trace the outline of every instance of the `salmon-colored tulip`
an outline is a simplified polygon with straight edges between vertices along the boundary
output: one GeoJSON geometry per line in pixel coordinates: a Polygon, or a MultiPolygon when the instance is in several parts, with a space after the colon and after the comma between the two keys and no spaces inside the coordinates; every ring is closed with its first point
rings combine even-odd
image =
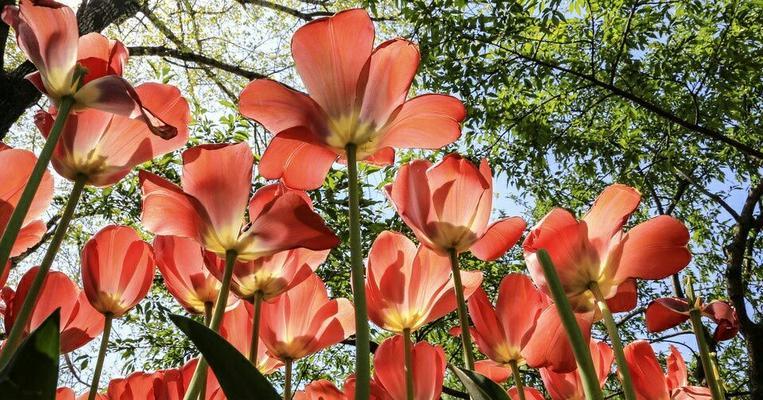
{"type": "Polygon", "coordinates": [[[325,285],[314,272],[310,277],[273,300],[262,305],[262,309],[260,337],[272,355],[283,361],[291,361],[300,359],[341,341],[355,333],[353,305],[346,298],[330,300],[325,285]]]}
{"type": "Polygon", "coordinates": [[[327,380],[318,380],[307,385],[304,390],[298,391],[294,394],[293,399],[296,400],[345,400],[350,399],[331,382],[327,380]]]}
{"type": "Polygon", "coordinates": [[[235,251],[240,260],[250,260],[274,254],[281,251],[302,247],[314,250],[325,250],[338,245],[338,239],[299,194],[288,191],[274,198],[268,189],[261,189],[256,192],[249,203],[249,224],[245,219],[253,168],[253,156],[246,142],[232,145],[203,145],[186,150],[183,154],[182,188],[151,173],[141,171],[140,177],[143,194],[142,223],[149,231],[161,235],[172,235],[190,238],[200,243],[208,250],[223,256],[229,251],[235,251]]]}
{"type": "MultiPolygon", "coordinates": [[[[457,306],[451,275],[450,261],[448,257],[439,255],[425,246],[417,247],[401,233],[388,231],[384,231],[377,237],[372,246],[368,257],[366,286],[369,318],[379,327],[392,332],[401,333],[405,330],[412,332],[426,324],[455,310],[457,306]]],[[[479,287],[482,281],[482,273],[478,271],[460,271],[464,286],[465,298],[471,296],[479,287]]]]}
{"type": "Polygon", "coordinates": [[[157,391],[154,387],[161,384],[161,380],[162,376],[161,372],[157,372],[151,373],[139,371],[132,374],[124,378],[119,378],[111,380],[108,386],[107,393],[108,400],[157,400],[155,394],[157,391]]]}
{"type": "MultiPolygon", "coordinates": [[[[586,399],[581,379],[577,370],[566,373],[559,373],[543,367],[540,371],[541,377],[548,392],[553,400],[584,400],[586,399]]],[[[589,345],[594,367],[601,387],[603,387],[610,373],[612,364],[614,359],[614,354],[612,350],[606,343],[598,341],[592,340],[589,345]]]]}
{"type": "MultiPolygon", "coordinates": [[[[12,148],[0,142],[0,165],[7,166],[13,166],[13,168],[0,168],[0,226],[0,234],[4,231],[27,183],[38,158],[30,151],[12,148]]],[[[45,171],[39,186],[17,237],[10,252],[10,257],[16,257],[39,242],[47,230],[46,224],[40,217],[50,204],[53,197],[54,184],[52,176],[49,172],[45,171]]],[[[7,264],[4,269],[4,275],[11,269],[7,264]]]]}
{"type": "Polygon", "coordinates": [[[669,216],[659,216],[637,225],[627,233],[623,233],[623,226],[639,204],[641,196],[636,189],[615,183],[604,190],[589,211],[581,220],[577,220],[569,211],[558,208],[551,211],[534,227],[523,243],[525,258],[533,280],[544,290],[548,290],[542,268],[536,253],[538,249],[545,249],[553,261],[564,289],[575,311],[584,312],[596,309],[592,286],[596,285],[605,299],[617,299],[614,303],[608,303],[613,312],[624,311],[636,305],[634,301],[622,301],[622,297],[635,299],[634,279],[658,280],[674,274],[682,269],[689,263],[691,256],[687,248],[689,237],[688,230],[680,221],[669,216]]]}
{"type": "MultiPolygon", "coordinates": [[[[369,400],[389,400],[392,398],[386,390],[376,379],[372,379],[369,383],[369,400]]],[[[356,376],[353,374],[349,376],[345,381],[342,389],[347,400],[355,399],[356,380],[356,376]]]]}
{"type": "Polygon", "coordinates": [[[56,390],[56,395],[55,400],[75,400],[76,395],[74,391],[70,388],[66,387],[61,387],[56,390]]]}
{"type": "MultiPolygon", "coordinates": [[[[678,298],[662,298],[654,300],[647,306],[645,315],[646,317],[647,328],[649,332],[659,332],[676,326],[686,321],[690,318],[690,312],[692,307],[686,299],[678,298]]],[[[739,332],[739,320],[736,311],[732,305],[725,301],[716,300],[705,304],[701,304],[700,308],[702,315],[708,317],[716,323],[716,328],[713,334],[713,338],[716,342],[731,339],[739,332]]]]}
{"type": "Polygon", "coordinates": [[[18,46],[39,70],[25,77],[57,105],[62,98],[71,96],[74,100],[74,109],[95,108],[108,112],[139,118],[148,124],[152,132],[166,139],[174,137],[178,131],[144,105],[139,95],[131,85],[121,77],[128,55],[127,49],[122,43],[109,39],[98,33],[91,33],[80,37],[76,17],[72,9],[53,0],[21,0],[18,6],[6,6],[2,12],[2,20],[15,29],[18,46]]]}
{"type": "MultiPolygon", "coordinates": [[[[207,371],[206,390],[204,400],[227,400],[213,371],[211,369],[207,371]]],[[[184,391],[187,391],[189,385],[194,372],[198,363],[198,358],[194,358],[185,364],[181,369],[183,380],[183,385],[184,391]]]]}
{"type": "Polygon", "coordinates": [[[451,154],[435,165],[426,160],[416,160],[402,166],[393,183],[385,187],[386,192],[400,216],[412,230],[420,242],[444,255],[453,249],[459,253],[469,250],[478,258],[484,260],[493,260],[499,258],[518,241],[525,227],[525,222],[519,217],[504,218],[488,224],[492,210],[493,187],[491,170],[485,159],[481,161],[479,168],[466,159],[457,154],[451,154]]]}
{"type": "Polygon", "coordinates": [[[142,240],[134,229],[129,227],[112,225],[104,228],[93,236],[85,245],[82,251],[82,277],[84,290],[91,305],[100,312],[118,318],[127,312],[146,296],[152,284],[155,270],[155,265],[153,251],[150,245],[142,240]]]}
{"type": "MultiPolygon", "coordinates": [[[[37,301],[27,324],[24,328],[24,335],[27,335],[39,327],[56,309],[60,308],[60,339],[61,353],[67,353],[77,349],[88,343],[102,332],[104,327],[104,316],[90,305],[85,294],[63,272],[51,271],[46,276],[37,301]]],[[[10,330],[21,307],[37,272],[40,267],[34,267],[25,273],[20,281],[16,291],[4,290],[3,296],[7,306],[4,315],[4,322],[6,331],[10,330]]]]}
{"type": "MultiPolygon", "coordinates": [[[[203,251],[199,243],[192,239],[174,236],[160,236],[155,237],[153,245],[156,262],[163,278],[166,287],[175,299],[189,312],[195,314],[204,314],[207,307],[212,310],[217,298],[222,283],[204,266],[203,251]]],[[[229,295],[227,301],[228,309],[232,308],[238,302],[238,298],[229,295]]]]}
{"type": "MultiPolygon", "coordinates": [[[[430,400],[439,399],[442,391],[446,362],[445,354],[441,347],[432,345],[426,342],[419,342],[413,345],[412,355],[414,393],[414,400],[430,400]]],[[[374,353],[374,380],[387,391],[391,400],[406,400],[406,384],[404,368],[404,340],[402,336],[397,335],[384,341],[374,353]]]]}
{"type": "Polygon", "coordinates": [[[313,189],[320,186],[332,164],[339,157],[344,159],[346,145],[357,145],[357,159],[384,165],[394,162],[394,148],[418,148],[437,149],[454,141],[460,136],[460,123],[465,117],[465,108],[460,101],[450,96],[430,94],[405,100],[421,58],[415,44],[402,39],[389,40],[373,49],[375,33],[372,21],[364,10],[354,9],[310,22],[296,31],[292,39],[292,53],[295,64],[309,95],[291,89],[271,80],[259,79],[250,83],[240,95],[240,110],[242,114],[257,121],[275,135],[262,157],[260,173],[268,179],[283,179],[288,186],[303,189],[313,189]]]}
{"type": "MultiPolygon", "coordinates": [[[[253,308],[251,304],[246,302],[239,302],[238,306],[229,311],[224,314],[220,329],[220,335],[240,351],[245,357],[249,357],[251,346],[253,323],[253,308]]],[[[281,361],[271,356],[266,349],[261,340],[257,350],[257,359],[256,366],[263,375],[267,375],[272,373],[284,365],[281,361]]]]}
{"type": "MultiPolygon", "coordinates": [[[[88,109],[68,117],[52,157],[52,165],[61,176],[73,181],[82,175],[87,177],[87,184],[102,187],[113,185],[125,176],[136,166],[184,146],[188,138],[188,124],[190,120],[190,112],[188,104],[176,87],[157,83],[147,83],[134,88],[144,105],[152,110],[156,115],[167,123],[177,128],[177,135],[169,140],[162,139],[153,134],[146,124],[141,121],[99,110],[88,109]]],[[[46,139],[56,118],[55,112],[39,111],[35,117],[35,122],[46,139]]]]}
{"type": "Polygon", "coordinates": [[[674,346],[670,346],[670,354],[667,360],[667,373],[664,374],[652,348],[648,342],[642,340],[638,340],[626,346],[624,350],[626,359],[632,374],[633,384],[639,400],[708,400],[712,398],[710,389],[702,387],[689,386],[687,368],[682,356],[674,346]]]}
{"type": "MultiPolygon", "coordinates": [[[[524,390],[524,398],[527,400],[544,400],[543,396],[537,389],[530,387],[524,387],[523,392],[524,390]]],[[[512,400],[518,400],[520,399],[519,395],[519,391],[517,387],[511,387],[508,391],[509,398],[512,400]]]]}

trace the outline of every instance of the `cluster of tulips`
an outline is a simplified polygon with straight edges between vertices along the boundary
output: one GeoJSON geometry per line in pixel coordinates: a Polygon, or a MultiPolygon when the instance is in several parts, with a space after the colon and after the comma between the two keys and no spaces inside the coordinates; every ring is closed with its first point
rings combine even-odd
{"type": "MultiPolygon", "coordinates": [[[[486,159],[477,165],[454,153],[435,164],[419,159],[403,165],[384,192],[419,244],[399,232],[385,231],[375,238],[364,266],[360,235],[358,162],[393,165],[395,148],[438,149],[457,140],[466,111],[460,100],[445,95],[431,94],[406,99],[420,59],[417,46],[403,39],[388,40],[374,49],[375,29],[366,11],[354,9],[308,23],[294,34],[291,53],[308,95],[266,78],[251,82],[240,95],[240,112],[261,124],[274,135],[258,164],[259,175],[278,182],[258,188],[250,198],[254,158],[247,144],[204,144],[184,150],[180,186],[149,172],[139,171],[143,227],[156,236],[150,245],[131,226],[105,226],[86,243],[81,254],[81,289],[66,274],[50,270],[85,186],[107,187],[118,182],[138,165],[186,145],[190,110],[177,87],[149,82],[134,87],[120,76],[128,57],[124,46],[97,33],[79,37],[73,10],[50,0],[22,0],[19,6],[7,6],[1,17],[15,30],[18,45],[39,70],[28,77],[53,103],[48,111],[39,111],[34,120],[47,141],[39,157],[24,149],[0,148],[0,231],[0,287],[5,285],[12,259],[38,243],[47,229],[40,217],[52,200],[53,180],[48,164],[74,185],[41,264],[25,272],[16,289],[2,288],[2,316],[7,333],[0,352],[0,369],[10,367],[24,340],[58,310],[61,353],[71,352],[102,335],[90,391],[82,399],[224,399],[233,386],[200,357],[179,368],[112,379],[103,393],[101,374],[113,321],[135,307],[149,292],[157,265],[167,289],[189,314],[203,316],[205,326],[221,336],[264,376],[284,367],[283,398],[429,400],[440,398],[447,365],[442,347],[422,341],[414,343],[411,334],[456,310],[460,323],[451,330],[463,346],[462,368],[450,366],[471,394],[513,378],[513,387],[497,398],[542,399],[540,391],[523,385],[522,370],[537,369],[552,400],[600,399],[615,360],[624,399],[721,399],[725,395],[701,320],[704,315],[716,321],[715,342],[732,338],[739,330],[735,312],[725,301],[702,302],[687,285],[688,298],[657,299],[645,309],[648,331],[663,331],[690,319],[695,330],[707,387],[690,386],[683,356],[672,347],[665,374],[649,342],[621,343],[613,313],[634,310],[637,300],[637,280],[659,280],[679,273],[690,261],[687,227],[673,217],[659,215],[624,232],[624,226],[641,201],[637,189],[617,184],[607,187],[582,219],[559,207],[550,212],[526,233],[522,248],[530,276],[512,272],[502,279],[494,306],[483,288],[481,271],[460,271],[459,258],[465,251],[486,262],[498,259],[520,240],[527,226],[520,217],[492,221],[493,176],[486,159]],[[305,191],[320,187],[336,161],[347,164],[353,300],[332,299],[316,271],[340,240],[329,230],[305,191]],[[293,363],[355,335],[356,368],[340,388],[322,379],[292,394],[293,363]],[[371,374],[369,321],[392,334],[375,349],[371,374]],[[591,338],[592,324],[602,320],[612,345],[591,338]],[[476,361],[472,339],[486,359],[476,361]]],[[[58,388],[56,399],[75,399],[72,389],[58,388]]]]}

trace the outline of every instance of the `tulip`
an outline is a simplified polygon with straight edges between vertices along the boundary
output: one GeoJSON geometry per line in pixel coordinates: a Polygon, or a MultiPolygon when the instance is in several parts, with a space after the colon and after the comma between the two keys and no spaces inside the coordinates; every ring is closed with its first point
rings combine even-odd
{"type": "Polygon", "coordinates": [[[153,250],[149,244],[141,240],[136,231],[131,227],[110,225],[97,232],[85,245],[82,251],[82,278],[84,289],[91,306],[104,315],[105,321],[103,335],[90,390],[89,400],[93,400],[98,390],[100,376],[107,349],[113,319],[121,317],[145,297],[152,285],[155,269],[153,250]]]}
{"type": "Polygon", "coordinates": [[[432,400],[440,398],[445,371],[446,363],[445,354],[441,347],[422,342],[415,344],[411,352],[412,356],[412,365],[413,383],[412,394],[406,386],[405,370],[403,363],[405,340],[403,336],[395,336],[384,341],[374,353],[374,379],[388,393],[391,400],[432,400]]]}
{"type": "MultiPolygon", "coordinates": [[[[647,306],[645,315],[648,332],[659,332],[676,326],[690,319],[690,314],[694,306],[689,304],[687,299],[671,297],[673,298],[662,298],[654,300],[647,306]]],[[[739,332],[739,321],[736,311],[733,306],[726,301],[716,300],[707,303],[698,306],[701,315],[709,318],[717,324],[716,328],[713,334],[713,340],[717,342],[732,339],[739,332]]]]}
{"type": "Polygon", "coordinates": [[[544,400],[543,396],[537,389],[530,387],[525,387],[524,389],[520,389],[517,387],[513,387],[508,390],[509,399],[514,400],[524,399],[537,400],[544,400]]]}
{"type": "Polygon", "coordinates": [[[702,387],[689,386],[687,370],[683,357],[674,346],[670,346],[670,354],[667,360],[668,371],[664,374],[652,348],[648,342],[639,339],[625,347],[626,360],[633,372],[633,383],[640,399],[659,400],[708,400],[712,398],[710,389],[702,387]]]}
{"type": "Polygon", "coordinates": [[[457,154],[450,154],[434,166],[427,160],[416,160],[401,167],[393,183],[385,187],[386,194],[403,220],[411,229],[420,242],[441,254],[450,256],[460,321],[465,365],[470,369],[474,369],[474,360],[469,333],[465,298],[458,270],[458,254],[468,250],[478,258],[488,261],[497,259],[516,243],[524,230],[525,222],[519,217],[502,219],[488,225],[492,207],[492,173],[485,159],[478,167],[457,154]]]}
{"type": "Polygon", "coordinates": [[[533,280],[544,290],[549,291],[537,253],[539,249],[546,249],[553,263],[565,293],[576,312],[594,311],[602,316],[612,342],[621,376],[626,399],[636,399],[612,312],[624,311],[635,306],[635,279],[661,279],[676,273],[685,267],[691,259],[687,246],[689,238],[688,230],[680,221],[664,214],[637,225],[627,233],[623,233],[623,226],[641,201],[639,191],[625,185],[615,184],[605,189],[585,216],[579,221],[568,211],[558,208],[551,211],[534,227],[523,243],[525,258],[533,280]]]}
{"type": "Polygon", "coordinates": [[[304,390],[296,392],[293,397],[293,400],[346,400],[349,398],[331,382],[327,380],[318,380],[307,385],[304,390]]]}
{"type": "Polygon", "coordinates": [[[270,356],[264,346],[258,345],[253,355],[251,342],[253,326],[252,322],[254,315],[252,304],[240,302],[236,307],[224,314],[220,329],[220,334],[224,338],[236,348],[245,356],[249,357],[257,368],[264,376],[274,372],[284,364],[276,358],[270,356]]]}
{"type": "Polygon", "coordinates": [[[71,389],[67,387],[59,387],[61,388],[57,388],[55,400],[75,400],[75,392],[71,389]]]}
{"type": "MultiPolygon", "coordinates": [[[[220,385],[216,377],[212,371],[210,371],[206,378],[203,393],[204,393],[203,400],[225,400],[226,398],[220,385]]],[[[194,358],[185,364],[181,369],[183,380],[183,386],[186,394],[188,392],[193,376],[199,361],[199,358],[194,358]]]]}
{"type": "MultiPolygon", "coordinates": [[[[62,355],[78,349],[88,343],[100,334],[104,328],[104,316],[96,310],[89,304],[86,294],[82,291],[62,272],[51,271],[43,281],[39,296],[23,327],[22,334],[26,336],[39,327],[55,309],[60,308],[60,347],[62,355]]],[[[10,329],[20,317],[19,313],[40,268],[34,267],[27,271],[21,279],[15,292],[9,289],[4,291],[4,299],[7,306],[3,318],[6,331],[10,329]]]]}
{"type": "MultiPolygon", "coordinates": [[[[552,400],[586,400],[582,381],[579,372],[575,371],[564,373],[559,373],[547,368],[541,368],[540,374],[544,384],[552,400]]],[[[612,349],[606,343],[592,340],[589,346],[599,384],[603,387],[611,370],[614,357],[612,349]]]]}
{"type": "MultiPolygon", "coordinates": [[[[167,141],[153,134],[147,125],[143,122],[120,115],[93,109],[88,109],[70,116],[67,120],[60,138],[52,156],[53,167],[62,176],[72,181],[83,178],[86,184],[101,187],[111,186],[123,178],[136,166],[183,147],[188,139],[188,124],[190,120],[190,112],[188,104],[176,87],[157,83],[146,83],[134,88],[145,105],[153,110],[157,117],[177,127],[177,135],[167,141]]],[[[55,109],[51,113],[40,111],[35,115],[35,122],[44,137],[48,137],[56,116],[55,109]]]]}
{"type": "MultiPolygon", "coordinates": [[[[300,194],[286,191],[275,197],[272,189],[266,187],[257,191],[248,204],[249,223],[245,220],[245,216],[252,176],[253,156],[248,146],[244,143],[230,145],[201,145],[183,152],[183,173],[181,179],[182,188],[151,173],[141,171],[140,178],[143,195],[142,223],[150,231],[159,235],[173,235],[193,239],[202,245],[206,250],[225,257],[226,262],[222,279],[222,284],[209,325],[212,330],[217,330],[226,306],[233,272],[236,260],[247,261],[275,254],[281,251],[302,247],[314,250],[325,250],[338,245],[338,239],[329,229],[300,194]]],[[[200,377],[193,382],[186,399],[196,396],[201,381],[200,377]]],[[[198,375],[206,368],[206,362],[199,362],[198,375]]]]}
{"type": "MultiPolygon", "coordinates": [[[[189,312],[193,314],[204,315],[206,320],[210,320],[212,310],[220,291],[221,283],[204,265],[203,250],[199,243],[192,239],[174,236],[160,236],[155,237],[153,245],[157,265],[162,276],[166,287],[172,296],[189,312]]],[[[232,309],[238,302],[238,298],[229,295],[226,306],[226,310],[232,309]]]]}
{"type": "Polygon", "coordinates": [[[285,363],[286,369],[285,398],[290,398],[291,390],[291,370],[293,361],[298,360],[345,339],[355,332],[353,306],[347,299],[330,300],[325,285],[315,273],[298,285],[269,302],[264,303],[262,307],[262,324],[260,328],[260,337],[270,353],[285,363]]]}
{"type": "Polygon", "coordinates": [[[138,371],[124,378],[114,379],[109,382],[107,396],[109,400],[157,400],[155,393],[155,387],[161,384],[162,373],[158,372],[150,373],[138,371]]]}

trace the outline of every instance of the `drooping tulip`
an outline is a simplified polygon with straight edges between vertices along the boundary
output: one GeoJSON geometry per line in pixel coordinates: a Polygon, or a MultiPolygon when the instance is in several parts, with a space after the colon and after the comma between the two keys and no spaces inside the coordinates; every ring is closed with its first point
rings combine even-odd
{"type": "MultiPolygon", "coordinates": [[[[250,356],[253,325],[253,308],[251,304],[244,302],[240,302],[236,307],[224,314],[220,329],[220,334],[224,338],[242,353],[246,357],[250,356]]],[[[270,356],[264,345],[260,344],[254,364],[263,375],[267,375],[272,373],[284,365],[282,362],[275,358],[270,356]]]]}
{"type": "MultiPolygon", "coordinates": [[[[676,326],[688,320],[693,306],[685,299],[675,298],[662,298],[654,300],[647,306],[645,314],[648,332],[659,332],[676,326]]],[[[708,317],[716,323],[716,328],[713,334],[713,338],[716,342],[731,339],[739,332],[739,321],[736,311],[732,305],[725,301],[716,300],[699,306],[701,310],[702,315],[708,317]]]]}
{"type": "MultiPolygon", "coordinates": [[[[537,389],[530,387],[523,388],[524,394],[524,398],[527,400],[544,400],[543,396],[537,389]]],[[[516,387],[511,387],[508,391],[509,398],[512,400],[519,400],[520,398],[519,393],[519,389],[516,387]]]]}
{"type": "Polygon", "coordinates": [[[269,302],[263,303],[262,314],[261,337],[271,354],[285,362],[298,360],[345,339],[354,333],[353,306],[347,299],[329,299],[326,287],[317,275],[313,274],[298,285],[269,302]]]}
{"type": "MultiPolygon", "coordinates": [[[[37,159],[33,152],[21,149],[14,149],[0,142],[0,165],[13,166],[13,168],[0,168],[0,216],[0,234],[4,231],[13,211],[20,199],[21,194],[29,179],[37,159]]],[[[51,203],[53,196],[54,182],[51,174],[45,171],[27,214],[23,221],[21,229],[10,250],[10,257],[16,257],[39,242],[47,230],[46,223],[39,218],[51,203]]],[[[8,265],[0,265],[0,276],[7,275],[9,270],[8,265]]]]}
{"type": "Polygon", "coordinates": [[[488,224],[492,210],[493,187],[492,174],[486,160],[482,160],[479,167],[457,154],[451,154],[435,165],[426,160],[416,160],[402,166],[398,172],[393,183],[386,186],[385,191],[400,216],[412,230],[420,242],[443,254],[447,254],[451,251],[458,253],[470,251],[478,258],[487,261],[497,259],[518,241],[525,227],[525,222],[519,217],[504,218],[488,224]]]}
{"type": "Polygon", "coordinates": [[[240,95],[240,110],[242,114],[259,122],[275,136],[263,155],[259,171],[268,179],[282,179],[288,186],[303,189],[314,189],[320,186],[336,158],[346,158],[346,146],[355,145],[357,160],[386,165],[394,161],[394,148],[418,148],[437,149],[454,141],[460,136],[460,123],[465,117],[465,108],[460,101],[450,96],[430,94],[405,100],[421,58],[415,44],[403,39],[392,39],[373,49],[375,33],[372,21],[363,9],[352,9],[310,22],[296,31],[292,39],[292,54],[295,64],[309,95],[291,89],[271,80],[259,79],[250,83],[240,95]]]}
{"type": "MultiPolygon", "coordinates": [[[[366,286],[369,317],[375,324],[384,329],[396,333],[412,332],[429,323],[455,310],[457,306],[454,292],[449,258],[438,254],[425,246],[417,247],[400,232],[384,231],[376,239],[372,245],[368,256],[366,286]]],[[[478,271],[460,271],[461,278],[464,283],[464,291],[467,298],[478,289],[482,281],[482,273],[478,271]]]]}
{"type": "MultiPolygon", "coordinates": [[[[100,334],[104,327],[104,316],[89,304],[85,293],[78,288],[64,273],[56,271],[50,271],[46,277],[30,318],[23,328],[23,334],[27,335],[39,327],[49,315],[57,309],[61,309],[60,339],[61,353],[67,353],[82,347],[100,334]]],[[[6,290],[3,296],[7,306],[3,317],[6,331],[10,330],[14,323],[26,296],[39,268],[35,267],[27,271],[21,279],[14,294],[6,290]]]]}
{"type": "MultiPolygon", "coordinates": [[[[135,91],[139,96],[145,106],[150,108],[158,118],[177,128],[177,135],[167,141],[153,134],[147,125],[141,121],[99,110],[89,109],[73,114],[68,117],[52,157],[52,165],[61,176],[73,181],[83,176],[87,184],[100,187],[113,185],[125,176],[136,166],[150,160],[183,147],[188,139],[188,124],[190,120],[190,112],[188,104],[176,87],[157,83],[146,83],[136,87],[135,91]]],[[[35,123],[46,139],[53,125],[56,115],[53,109],[50,113],[40,110],[35,117],[35,123]]]]}
{"type": "Polygon", "coordinates": [[[38,1],[34,0],[21,0],[18,6],[8,5],[2,10],[2,20],[15,29],[17,44],[38,70],[25,77],[41,92],[46,95],[56,104],[60,104],[64,98],[73,98],[74,109],[95,108],[108,112],[143,119],[155,134],[167,139],[174,137],[177,133],[176,129],[146,107],[140,97],[128,82],[121,77],[128,55],[127,49],[121,42],[110,40],[99,33],[91,33],[80,37],[76,17],[72,9],[53,0],[38,1]]]}
{"type": "MultiPolygon", "coordinates": [[[[203,251],[201,245],[192,239],[175,236],[159,236],[155,237],[153,245],[156,262],[163,278],[166,287],[175,299],[190,313],[203,315],[207,310],[211,311],[218,296],[221,283],[204,265],[203,251]]],[[[227,309],[231,309],[238,302],[238,298],[229,295],[227,302],[227,309]]]]}
{"type": "MultiPolygon", "coordinates": [[[[588,212],[581,220],[577,220],[569,211],[559,208],[552,210],[534,227],[523,243],[524,254],[531,275],[536,284],[547,291],[545,278],[536,253],[540,249],[545,249],[551,257],[568,298],[577,313],[596,309],[592,286],[596,285],[604,299],[612,299],[624,289],[633,292],[633,279],[658,280],[674,274],[682,269],[690,262],[691,256],[687,248],[689,237],[688,231],[682,223],[673,217],[662,215],[637,225],[624,234],[623,227],[640,202],[640,194],[636,189],[615,183],[604,190],[588,212]]],[[[612,311],[623,311],[617,306],[612,311]]]]}
{"type": "Polygon", "coordinates": [[[92,306],[103,314],[118,318],[128,311],[145,297],[153,281],[155,267],[153,251],[150,245],[142,240],[134,229],[129,227],[111,225],[104,228],[94,235],[85,245],[82,252],[82,277],[84,290],[92,306]]]}
{"type": "MultiPolygon", "coordinates": [[[[586,399],[581,378],[577,370],[565,373],[559,373],[547,368],[541,368],[540,374],[544,384],[552,400],[584,400],[586,399]]],[[[598,341],[592,340],[589,345],[595,370],[601,387],[603,387],[611,370],[611,368],[614,358],[614,354],[612,350],[606,343],[598,341]]]]}
{"type": "MultiPolygon", "coordinates": [[[[412,350],[413,370],[414,400],[430,400],[439,399],[442,391],[446,362],[445,354],[441,347],[432,345],[426,342],[419,342],[414,345],[412,350]]],[[[406,390],[404,373],[404,340],[402,336],[397,335],[386,340],[379,346],[374,355],[374,380],[387,391],[391,400],[406,400],[406,390]]]]}
{"type": "Polygon", "coordinates": [[[667,360],[667,373],[664,373],[650,344],[642,339],[631,343],[625,347],[625,356],[632,372],[633,382],[640,400],[708,400],[712,398],[710,389],[689,385],[686,365],[682,356],[674,346],[670,345],[670,354],[667,360]]]}
{"type": "Polygon", "coordinates": [[[239,260],[251,260],[294,248],[303,247],[313,250],[324,250],[334,247],[338,242],[337,237],[327,229],[321,217],[313,211],[299,194],[288,192],[274,198],[270,195],[255,194],[249,203],[249,223],[244,219],[252,178],[253,156],[245,142],[231,145],[201,145],[183,152],[183,173],[181,179],[182,188],[151,173],[141,171],[140,177],[143,194],[142,223],[149,231],[161,235],[172,235],[190,238],[200,243],[208,250],[223,256],[229,251],[234,251],[239,260]]]}

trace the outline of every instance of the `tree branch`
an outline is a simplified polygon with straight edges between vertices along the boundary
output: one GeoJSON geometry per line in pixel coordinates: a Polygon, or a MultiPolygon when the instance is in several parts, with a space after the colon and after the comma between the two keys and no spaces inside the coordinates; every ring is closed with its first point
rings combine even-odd
{"type": "Polygon", "coordinates": [[[152,56],[169,57],[212,67],[249,79],[249,80],[268,77],[266,75],[252,71],[211,58],[200,54],[162,46],[134,46],[129,47],[130,55],[139,56],[152,56]]]}

